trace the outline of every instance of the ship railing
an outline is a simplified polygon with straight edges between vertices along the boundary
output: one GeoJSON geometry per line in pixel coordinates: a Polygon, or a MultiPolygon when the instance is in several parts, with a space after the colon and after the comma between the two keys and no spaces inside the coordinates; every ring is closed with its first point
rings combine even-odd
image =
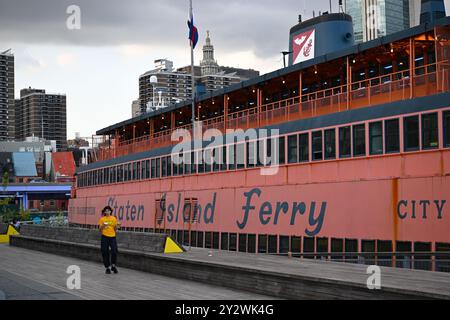
{"type": "MultiPolygon", "coordinates": [[[[299,96],[293,97],[228,114],[225,122],[225,116],[219,116],[203,122],[203,130],[214,128],[219,130],[230,129],[246,129],[323,115],[363,107],[370,105],[386,103],[429,95],[450,90],[450,63],[446,61],[415,67],[412,81],[410,69],[354,82],[350,85],[349,92],[347,84],[299,96]]],[[[145,151],[149,149],[172,144],[171,138],[172,130],[169,129],[158,133],[120,142],[116,152],[106,153],[101,157],[115,157],[141,151],[145,151]]],[[[188,124],[177,128],[192,131],[192,125],[188,124]]]]}

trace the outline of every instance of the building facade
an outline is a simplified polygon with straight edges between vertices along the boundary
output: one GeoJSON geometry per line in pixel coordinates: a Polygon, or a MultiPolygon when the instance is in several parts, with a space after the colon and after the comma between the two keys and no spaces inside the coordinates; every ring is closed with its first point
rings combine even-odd
{"type": "Polygon", "coordinates": [[[416,23],[416,12],[418,7],[420,12],[420,0],[346,0],[346,13],[350,15],[353,19],[355,42],[360,43],[365,42],[410,28],[411,24],[416,23]]]}
{"type": "Polygon", "coordinates": [[[14,66],[14,55],[8,50],[0,53],[0,141],[13,140],[15,139],[14,110],[14,81],[15,77],[14,66]]]}
{"type": "MultiPolygon", "coordinates": [[[[132,111],[133,118],[141,113],[145,112],[149,109],[167,106],[177,102],[185,101],[191,99],[192,95],[192,77],[191,66],[187,66],[176,69],[174,69],[172,61],[165,59],[160,59],[155,61],[155,69],[147,72],[139,77],[139,100],[140,112],[137,112],[137,107],[135,102],[133,102],[132,111]]],[[[227,87],[234,84],[259,76],[259,72],[252,69],[244,69],[229,67],[223,67],[218,64],[214,57],[214,47],[212,44],[209,31],[208,30],[203,51],[203,58],[200,62],[200,66],[194,66],[194,77],[196,85],[196,94],[198,95],[227,87]]]]}
{"type": "Polygon", "coordinates": [[[35,89],[29,88],[27,89],[22,89],[20,93],[20,99],[17,99],[15,104],[16,118],[15,124],[16,136],[16,140],[22,141],[31,136],[38,137],[48,140],[55,140],[57,151],[67,150],[67,128],[66,105],[66,96],[59,94],[48,94],[42,89],[35,89]]]}

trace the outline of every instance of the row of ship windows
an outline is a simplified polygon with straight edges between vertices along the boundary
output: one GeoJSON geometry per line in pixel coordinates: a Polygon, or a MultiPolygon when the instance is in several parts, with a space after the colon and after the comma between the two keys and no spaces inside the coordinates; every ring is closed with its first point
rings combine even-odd
{"type": "MultiPolygon", "coordinates": [[[[131,181],[162,178],[177,176],[215,172],[258,167],[277,164],[281,165],[317,161],[341,159],[367,156],[367,143],[370,156],[398,153],[401,151],[400,138],[400,125],[403,121],[403,151],[407,152],[439,148],[438,112],[399,118],[341,127],[283,136],[255,142],[245,142],[199,151],[193,151],[179,156],[185,161],[176,165],[170,156],[139,161],[91,171],[79,174],[78,179],[78,187],[85,187],[131,181]],[[368,128],[368,142],[365,136],[368,128]],[[205,161],[195,161],[198,159],[208,159],[205,161]],[[273,158],[272,163],[268,161],[273,158]]],[[[450,147],[450,111],[444,111],[443,116],[443,144],[446,148],[450,147]]]]}

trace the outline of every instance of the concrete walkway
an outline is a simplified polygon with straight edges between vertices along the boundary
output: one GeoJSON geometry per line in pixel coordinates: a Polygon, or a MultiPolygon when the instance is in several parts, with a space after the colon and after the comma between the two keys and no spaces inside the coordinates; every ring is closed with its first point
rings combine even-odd
{"type": "Polygon", "coordinates": [[[105,275],[103,266],[97,263],[14,247],[7,245],[0,245],[0,299],[30,299],[34,300],[49,299],[65,300],[69,299],[114,300],[132,299],[139,300],[223,300],[233,300],[274,299],[269,297],[205,284],[191,281],[176,279],[149,273],[120,268],[119,274],[105,275]],[[76,265],[81,268],[81,290],[68,290],[66,284],[68,274],[66,274],[67,266],[76,265]]]}

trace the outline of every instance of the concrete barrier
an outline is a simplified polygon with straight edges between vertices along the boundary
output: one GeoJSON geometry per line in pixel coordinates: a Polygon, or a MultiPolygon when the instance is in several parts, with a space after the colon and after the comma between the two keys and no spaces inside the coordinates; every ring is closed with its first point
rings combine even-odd
{"type": "MultiPolygon", "coordinates": [[[[21,236],[28,238],[34,238],[52,240],[81,244],[89,244],[93,245],[99,249],[101,237],[99,230],[95,229],[88,229],[61,227],[57,227],[33,225],[23,225],[21,228],[21,236]]],[[[149,252],[164,253],[168,235],[162,234],[139,233],[127,232],[118,232],[117,235],[119,250],[126,249],[144,252],[149,252]]]]}

